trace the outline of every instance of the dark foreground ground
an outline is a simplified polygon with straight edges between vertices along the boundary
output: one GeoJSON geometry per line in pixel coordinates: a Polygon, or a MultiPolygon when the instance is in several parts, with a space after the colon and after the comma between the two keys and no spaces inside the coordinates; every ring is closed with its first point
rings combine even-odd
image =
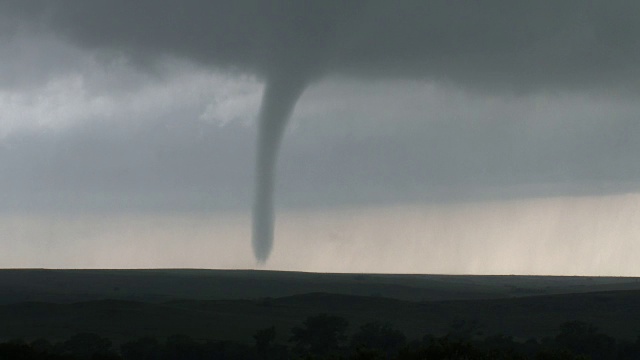
{"type": "Polygon", "coordinates": [[[635,278],[520,276],[371,275],[367,274],[324,274],[259,271],[177,270],[0,270],[0,342],[18,338],[28,342],[42,337],[53,342],[68,339],[77,333],[93,333],[107,338],[117,344],[144,337],[163,339],[175,334],[182,334],[196,340],[212,339],[252,343],[257,331],[274,326],[276,341],[284,343],[290,340],[292,328],[321,313],[343,318],[349,322],[348,333],[356,331],[361,325],[377,321],[400,331],[409,339],[420,339],[426,334],[441,336],[461,331],[476,336],[505,335],[522,342],[556,336],[566,322],[579,321],[621,341],[634,341],[640,334],[640,280],[635,278]]]}

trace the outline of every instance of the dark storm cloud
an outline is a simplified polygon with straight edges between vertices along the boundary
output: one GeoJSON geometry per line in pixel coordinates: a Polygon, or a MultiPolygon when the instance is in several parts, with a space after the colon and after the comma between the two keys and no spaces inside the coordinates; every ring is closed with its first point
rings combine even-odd
{"type": "Polygon", "coordinates": [[[249,0],[231,1],[139,1],[133,2],[121,0],[89,1],[58,0],[44,1],[27,0],[19,2],[5,1],[3,5],[5,14],[10,10],[41,27],[49,27],[87,48],[111,48],[131,54],[145,64],[164,55],[178,56],[223,68],[256,73],[266,77],[277,76],[312,78],[328,73],[369,76],[416,76],[481,87],[501,87],[524,90],[555,88],[608,87],[627,87],[637,90],[640,59],[640,3],[629,1],[536,1],[532,2],[494,1],[268,1],[249,0]]]}

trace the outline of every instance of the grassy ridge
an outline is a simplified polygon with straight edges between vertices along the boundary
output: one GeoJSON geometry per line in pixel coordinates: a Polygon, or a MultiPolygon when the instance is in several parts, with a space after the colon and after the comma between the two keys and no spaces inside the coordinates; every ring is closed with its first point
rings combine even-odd
{"type": "Polygon", "coordinates": [[[537,338],[554,335],[561,323],[572,320],[583,320],[594,324],[613,337],[633,340],[640,332],[640,323],[629,319],[640,319],[640,291],[613,291],[612,292],[554,295],[505,299],[417,302],[376,297],[315,293],[274,299],[252,300],[185,300],[162,303],[150,303],[115,300],[106,300],[64,304],[29,302],[0,306],[0,339],[20,337],[27,339],[42,337],[63,339],[79,332],[92,332],[119,341],[145,336],[165,337],[179,332],[198,339],[249,341],[256,330],[275,325],[284,341],[288,335],[288,330],[309,316],[328,312],[348,319],[354,328],[363,323],[373,321],[389,322],[412,338],[426,333],[443,334],[450,330],[452,323],[463,320],[474,324],[485,334],[508,334],[520,339],[537,338]]]}
{"type": "Polygon", "coordinates": [[[352,295],[384,297],[415,301],[487,299],[599,291],[640,289],[640,281],[636,278],[592,277],[506,276],[401,275],[367,274],[333,274],[240,270],[170,270],[60,270],[26,269],[22,270],[0,270],[0,304],[33,301],[64,303],[109,299],[149,302],[163,302],[179,299],[252,299],[270,297],[282,297],[317,292],[352,295]]]}

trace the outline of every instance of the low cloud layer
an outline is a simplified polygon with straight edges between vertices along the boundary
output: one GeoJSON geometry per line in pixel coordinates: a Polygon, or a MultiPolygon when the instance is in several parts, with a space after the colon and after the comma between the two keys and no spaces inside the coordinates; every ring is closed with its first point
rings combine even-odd
{"type": "MultiPolygon", "coordinates": [[[[284,143],[277,181],[279,208],[326,208],[362,205],[457,202],[563,195],[598,195],[636,191],[640,183],[639,106],[633,101],[586,96],[485,97],[418,82],[380,82],[376,84],[331,80],[310,88],[300,101],[284,143]]],[[[208,92],[215,101],[179,96],[187,89],[201,89],[200,72],[179,77],[156,88],[149,84],[128,95],[134,99],[147,97],[150,104],[167,102],[166,107],[142,107],[130,119],[123,110],[95,117],[92,95],[67,105],[70,113],[83,115],[50,123],[45,127],[31,127],[9,133],[0,143],[2,209],[40,212],[119,211],[248,211],[251,203],[252,165],[254,159],[255,119],[261,87],[252,81],[222,83],[208,92]],[[235,89],[231,94],[216,91],[235,89]]],[[[114,109],[128,108],[129,99],[108,98],[114,109]]],[[[48,98],[25,94],[36,104],[48,98]]],[[[49,118],[40,114],[33,117],[33,125],[49,118]]]]}
{"type": "MultiPolygon", "coordinates": [[[[385,206],[374,208],[354,208],[337,211],[283,211],[277,220],[276,241],[267,269],[296,271],[378,273],[512,274],[612,276],[639,276],[640,268],[637,258],[640,248],[637,235],[640,230],[640,199],[638,195],[540,199],[474,204],[454,204],[447,206],[385,206]]],[[[0,230],[3,235],[0,263],[8,267],[87,268],[251,268],[255,264],[248,241],[250,222],[249,214],[148,214],[82,215],[72,216],[46,215],[0,216],[0,230]]]]}

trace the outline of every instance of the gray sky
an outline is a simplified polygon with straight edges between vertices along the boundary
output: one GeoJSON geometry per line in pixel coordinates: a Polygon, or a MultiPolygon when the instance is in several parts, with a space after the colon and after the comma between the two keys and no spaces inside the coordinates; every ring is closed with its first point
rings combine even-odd
{"type": "MultiPolygon", "coordinates": [[[[0,210],[4,216],[61,216],[60,222],[81,214],[109,214],[114,217],[157,216],[242,216],[250,212],[257,115],[265,82],[275,77],[302,79],[309,84],[297,104],[282,147],[278,166],[276,203],[283,214],[316,213],[321,218],[334,219],[337,210],[459,206],[450,204],[531,204],[541,199],[610,199],[637,193],[640,182],[640,20],[640,5],[630,1],[450,2],[326,1],[322,2],[208,1],[94,1],[0,1],[0,210]]],[[[39,249],[42,235],[26,235],[16,230],[4,241],[33,243],[39,249]]],[[[227,264],[180,261],[181,266],[252,267],[249,259],[227,264]]],[[[508,271],[509,267],[468,269],[453,261],[440,271],[508,271]]],[[[27,257],[12,266],[39,266],[43,259],[27,257]]],[[[588,213],[567,226],[573,229],[593,220],[588,213]]],[[[531,267],[529,271],[579,271],[558,267],[531,267]]],[[[335,231],[314,234],[315,242],[329,241],[335,231]]],[[[630,239],[639,236],[630,223],[622,232],[630,239]]],[[[43,220],[53,237],[67,233],[50,230],[55,221],[43,220]]],[[[358,238],[365,236],[344,224],[343,231],[358,238]]],[[[624,269],[595,271],[630,274],[637,269],[624,269]]],[[[273,260],[283,268],[301,267],[273,260]]],[[[427,221],[454,222],[437,216],[427,221]]],[[[163,260],[146,266],[173,264],[163,260]]],[[[69,259],[71,268],[82,263],[69,259]]],[[[323,270],[320,259],[314,270],[323,270]]],[[[376,271],[363,265],[361,271],[376,271]]],[[[378,252],[382,247],[371,239],[378,252]]]]}

